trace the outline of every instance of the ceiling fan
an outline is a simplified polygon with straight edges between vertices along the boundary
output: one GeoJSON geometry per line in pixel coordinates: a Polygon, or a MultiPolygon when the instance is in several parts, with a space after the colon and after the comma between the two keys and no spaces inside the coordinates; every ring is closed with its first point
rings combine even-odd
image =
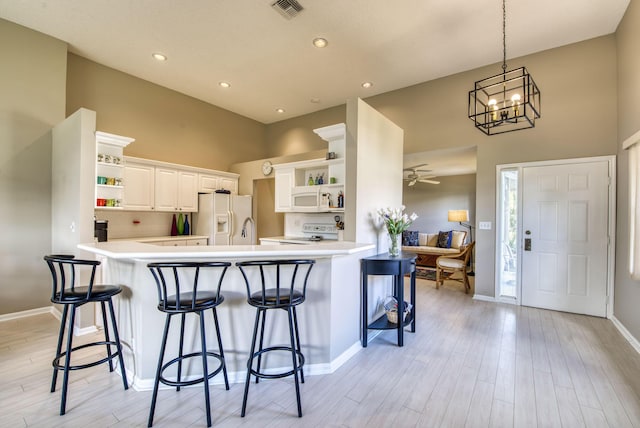
{"type": "Polygon", "coordinates": [[[435,175],[421,174],[422,173],[428,173],[432,170],[418,169],[429,164],[420,164],[414,166],[402,169],[403,171],[408,173],[404,178],[404,180],[409,182],[407,186],[412,186],[416,184],[416,182],[426,183],[433,184],[440,184],[440,182],[432,179],[436,177],[435,175]]]}

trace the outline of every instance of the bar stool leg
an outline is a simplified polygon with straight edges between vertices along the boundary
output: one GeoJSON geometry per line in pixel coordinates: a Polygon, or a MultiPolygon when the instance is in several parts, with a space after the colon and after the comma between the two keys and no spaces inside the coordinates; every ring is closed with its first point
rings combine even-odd
{"type": "MultiPolygon", "coordinates": [[[[182,360],[183,354],[184,332],[186,314],[182,312],[181,317],[180,339],[179,344],[179,357],[177,371],[177,382],[181,382],[182,360]]],[[[180,391],[181,386],[176,386],[176,391],[180,391]]]]}
{"type": "Polygon", "coordinates": [[[118,354],[121,372],[124,388],[126,391],[128,388],[128,383],[126,373],[122,348],[115,318],[115,312],[113,306],[112,300],[110,298],[108,302],[112,324],[114,336],[116,342],[116,346],[118,354]]]}
{"type": "MultiPolygon", "coordinates": [[[[266,313],[267,313],[266,309],[261,311],[262,316],[262,320],[260,334],[259,353],[257,363],[257,372],[260,372],[261,366],[261,360],[263,348],[264,334],[266,318],[266,313]]],[[[259,383],[260,377],[256,376],[256,384],[259,383]]]]}
{"type": "Polygon", "coordinates": [[[70,320],[68,328],[68,334],[66,350],[64,371],[63,376],[62,393],[60,411],[60,415],[64,415],[66,411],[66,399],[68,382],[71,350],[72,348],[73,327],[75,320],[75,310],[76,308],[74,304],[71,309],[71,313],[70,320]]]}
{"type": "MultiPolygon", "coordinates": [[[[68,305],[64,305],[63,312],[61,320],[60,328],[58,340],[56,351],[56,360],[60,356],[62,345],[64,333],[67,321],[68,311],[68,305]]],[[[53,372],[51,388],[50,392],[54,393],[57,381],[58,369],[55,367],[56,361],[55,359],[53,362],[54,367],[53,368],[53,372]]]]}
{"type": "Polygon", "coordinates": [[[296,346],[294,333],[293,314],[293,308],[290,306],[287,310],[288,314],[289,327],[291,347],[293,370],[294,378],[298,412],[298,416],[301,418],[302,414],[299,383],[298,366],[298,359],[297,350],[296,346]]]}
{"type": "Polygon", "coordinates": [[[172,314],[167,314],[165,324],[159,357],[152,396],[152,400],[150,410],[148,421],[148,427],[152,427],[156,403],[159,384],[162,366],[165,353],[167,338],[171,320],[172,314]]]}
{"type": "Polygon", "coordinates": [[[210,400],[209,391],[207,355],[206,339],[206,335],[204,319],[204,312],[201,311],[197,313],[200,319],[200,328],[201,338],[202,356],[203,376],[203,380],[205,399],[206,411],[207,423],[207,427],[211,427],[210,400]]]}
{"type": "MultiPolygon", "coordinates": [[[[295,331],[295,336],[296,340],[297,348],[296,348],[299,353],[301,353],[301,348],[299,336],[297,317],[296,307],[294,305],[293,307],[293,316],[295,331]]],[[[304,370],[301,366],[300,373],[301,382],[304,383],[304,370]]]]}
{"type": "MultiPolygon", "coordinates": [[[[106,343],[110,341],[109,330],[107,321],[106,312],[105,301],[100,301],[101,305],[103,324],[105,339],[106,343]]],[[[113,363],[111,349],[110,345],[107,343],[106,347],[107,349],[107,353],[109,360],[109,372],[113,372],[114,368],[113,363]]]]}
{"type": "Polygon", "coordinates": [[[252,342],[249,355],[249,359],[247,365],[247,373],[241,414],[241,418],[245,416],[247,400],[248,396],[250,381],[252,367],[255,350],[258,327],[260,319],[261,309],[257,307],[256,312],[256,316],[255,320],[253,333],[252,338],[252,342]]]}
{"type": "Polygon", "coordinates": [[[224,358],[224,354],[219,326],[217,312],[215,306],[212,310],[214,319],[214,323],[216,331],[220,355],[222,360],[223,368],[223,372],[225,383],[226,390],[229,390],[229,386],[227,372],[226,363],[224,358]]]}

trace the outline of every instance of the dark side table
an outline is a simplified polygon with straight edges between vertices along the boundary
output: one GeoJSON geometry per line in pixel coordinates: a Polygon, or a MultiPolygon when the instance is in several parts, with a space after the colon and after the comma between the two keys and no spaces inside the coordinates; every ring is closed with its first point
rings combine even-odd
{"type": "Polygon", "coordinates": [[[403,347],[403,339],[404,327],[411,324],[411,332],[415,332],[415,314],[416,310],[415,297],[415,275],[417,254],[402,251],[398,257],[392,257],[387,253],[379,254],[361,259],[361,278],[362,339],[362,346],[367,347],[368,329],[397,329],[398,346],[403,347]],[[368,325],[368,312],[367,308],[368,294],[368,275],[393,275],[393,295],[398,303],[398,323],[390,323],[385,313],[368,325]],[[404,284],[403,276],[410,272],[410,302],[413,307],[403,322],[404,284]]]}

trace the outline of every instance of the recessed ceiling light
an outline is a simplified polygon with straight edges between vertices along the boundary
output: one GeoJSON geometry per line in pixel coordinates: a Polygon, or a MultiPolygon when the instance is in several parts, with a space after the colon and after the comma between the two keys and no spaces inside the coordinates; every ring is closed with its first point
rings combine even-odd
{"type": "Polygon", "coordinates": [[[311,103],[320,103],[320,99],[316,97],[312,98],[310,100],[311,103]]]}
{"type": "Polygon", "coordinates": [[[220,87],[224,88],[228,88],[232,85],[230,83],[223,81],[222,81],[218,83],[220,87]]]}
{"type": "Polygon", "coordinates": [[[167,56],[161,53],[159,53],[155,52],[157,53],[152,53],[152,57],[158,61],[165,61],[167,60],[167,56]]]}
{"type": "Polygon", "coordinates": [[[276,111],[277,113],[281,114],[285,112],[285,110],[281,108],[277,108],[276,111]]]}
{"type": "Polygon", "coordinates": [[[364,82],[360,85],[364,88],[367,89],[372,87],[374,83],[366,81],[368,82],[364,82]]]}
{"type": "Polygon", "coordinates": [[[314,39],[313,40],[313,45],[318,48],[323,48],[327,46],[328,45],[328,41],[324,38],[319,37],[314,39]]]}

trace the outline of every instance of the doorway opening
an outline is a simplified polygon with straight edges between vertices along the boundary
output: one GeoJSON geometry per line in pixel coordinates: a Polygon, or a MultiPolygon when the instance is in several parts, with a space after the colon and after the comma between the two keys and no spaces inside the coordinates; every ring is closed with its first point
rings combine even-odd
{"type": "Polygon", "coordinates": [[[612,307],[615,225],[615,156],[543,161],[498,166],[496,172],[496,229],[495,292],[496,300],[521,305],[605,317],[611,314],[612,307]]]}

